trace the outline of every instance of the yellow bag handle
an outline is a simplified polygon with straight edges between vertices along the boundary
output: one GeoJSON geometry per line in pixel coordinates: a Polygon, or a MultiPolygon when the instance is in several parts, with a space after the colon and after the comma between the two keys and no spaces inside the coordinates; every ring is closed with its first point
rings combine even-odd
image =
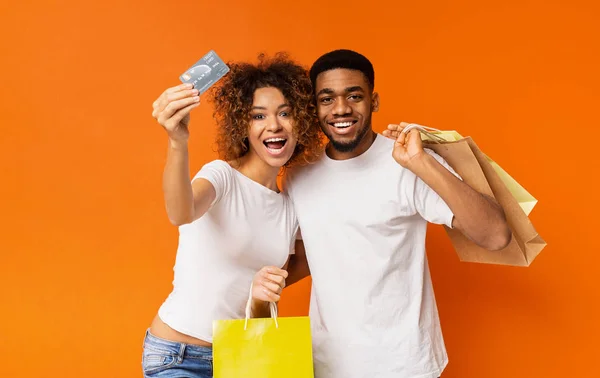
{"type": "MultiPolygon", "coordinates": [[[[253,284],[251,284],[250,287],[249,295],[245,310],[245,319],[244,330],[248,329],[247,328],[248,319],[251,318],[251,310],[252,296],[252,292],[253,284]]],[[[271,315],[271,318],[273,318],[275,322],[276,328],[278,328],[277,315],[278,317],[277,307],[275,303],[273,302],[269,302],[270,311],[271,315]]]]}
{"type": "Polygon", "coordinates": [[[444,131],[435,128],[424,126],[414,123],[409,123],[402,131],[403,133],[408,134],[411,130],[415,129],[431,138],[435,143],[446,142],[446,140],[437,135],[433,134],[436,133],[440,133],[444,131]]]}

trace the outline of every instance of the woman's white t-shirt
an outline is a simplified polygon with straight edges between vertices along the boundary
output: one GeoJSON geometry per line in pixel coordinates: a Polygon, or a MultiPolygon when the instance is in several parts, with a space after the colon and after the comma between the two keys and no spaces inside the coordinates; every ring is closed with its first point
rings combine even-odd
{"type": "Polygon", "coordinates": [[[256,182],[234,169],[226,161],[216,160],[203,166],[193,180],[203,178],[212,183],[216,192],[216,198],[208,211],[196,221],[179,227],[179,243],[174,270],[173,290],[159,309],[159,316],[163,322],[179,332],[212,343],[212,324],[213,320],[245,318],[244,311],[251,283],[256,272],[267,265],[282,267],[293,250],[298,224],[292,203],[286,193],[278,193],[256,182]]]}

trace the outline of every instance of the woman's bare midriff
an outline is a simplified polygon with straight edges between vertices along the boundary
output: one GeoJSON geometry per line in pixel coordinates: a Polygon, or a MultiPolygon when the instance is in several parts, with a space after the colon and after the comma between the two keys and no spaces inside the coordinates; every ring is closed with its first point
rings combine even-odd
{"type": "Polygon", "coordinates": [[[181,333],[175,330],[170,327],[160,319],[158,315],[157,315],[152,322],[150,329],[150,333],[155,336],[166,340],[205,347],[212,347],[212,344],[203,340],[181,333]]]}

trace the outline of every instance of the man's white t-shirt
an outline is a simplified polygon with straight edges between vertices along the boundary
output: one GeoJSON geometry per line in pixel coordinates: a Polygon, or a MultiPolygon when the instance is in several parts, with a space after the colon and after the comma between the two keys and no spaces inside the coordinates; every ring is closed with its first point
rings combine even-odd
{"type": "Polygon", "coordinates": [[[273,191],[247,177],[222,160],[215,160],[203,166],[194,179],[203,178],[212,183],[216,192],[216,197],[208,211],[196,221],[179,227],[179,243],[174,270],[173,290],[158,311],[160,319],[175,330],[208,342],[212,342],[212,320],[244,318],[251,283],[256,272],[265,266],[283,266],[293,250],[298,224],[292,204],[287,194],[273,191]]]}
{"type": "MultiPolygon", "coordinates": [[[[316,378],[438,378],[448,362],[425,251],[425,241],[427,222],[451,226],[453,214],[441,197],[410,171],[401,167],[392,157],[393,141],[378,134],[371,147],[360,156],[347,160],[333,160],[324,155],[317,163],[289,171],[286,180],[286,188],[294,204],[312,276],[312,286],[310,310],[316,378]]],[[[456,175],[443,159],[429,149],[425,150],[456,175]]]]}

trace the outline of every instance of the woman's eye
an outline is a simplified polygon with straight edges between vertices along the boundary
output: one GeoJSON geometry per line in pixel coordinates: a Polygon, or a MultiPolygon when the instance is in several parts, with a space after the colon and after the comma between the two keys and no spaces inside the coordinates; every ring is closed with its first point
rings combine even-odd
{"type": "Polygon", "coordinates": [[[260,114],[257,114],[252,117],[255,120],[261,120],[265,118],[264,115],[260,114]]]}

